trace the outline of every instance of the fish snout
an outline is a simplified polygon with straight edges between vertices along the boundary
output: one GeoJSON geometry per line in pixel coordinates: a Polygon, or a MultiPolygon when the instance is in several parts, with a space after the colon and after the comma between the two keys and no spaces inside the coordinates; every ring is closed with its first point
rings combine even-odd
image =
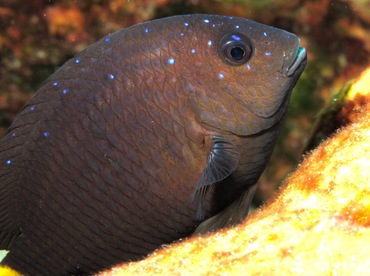
{"type": "Polygon", "coordinates": [[[298,41],[298,45],[286,56],[284,56],[284,60],[283,64],[282,69],[283,74],[288,77],[292,76],[295,72],[300,73],[302,72],[307,62],[307,59],[306,50],[304,47],[300,47],[299,44],[299,39],[298,41]]]}

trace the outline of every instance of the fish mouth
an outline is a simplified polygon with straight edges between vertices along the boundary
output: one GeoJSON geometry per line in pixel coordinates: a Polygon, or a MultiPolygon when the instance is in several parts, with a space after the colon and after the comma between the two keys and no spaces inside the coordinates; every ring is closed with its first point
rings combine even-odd
{"type": "Polygon", "coordinates": [[[283,71],[285,75],[289,77],[293,75],[297,70],[297,69],[301,67],[301,65],[306,63],[307,56],[306,53],[306,49],[303,47],[298,47],[294,58],[292,62],[293,63],[287,63],[291,65],[284,67],[283,65],[283,71]]]}

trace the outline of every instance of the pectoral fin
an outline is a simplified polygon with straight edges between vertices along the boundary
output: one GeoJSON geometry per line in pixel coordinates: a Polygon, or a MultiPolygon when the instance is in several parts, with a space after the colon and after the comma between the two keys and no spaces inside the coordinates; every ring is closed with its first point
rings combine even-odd
{"type": "Polygon", "coordinates": [[[256,189],[258,184],[256,184],[245,192],[224,210],[218,214],[208,219],[200,224],[195,231],[194,234],[205,234],[209,232],[212,232],[225,227],[234,225],[240,223],[247,217],[249,208],[256,189]]]}
{"type": "Polygon", "coordinates": [[[197,218],[202,219],[204,218],[204,203],[206,195],[211,185],[223,180],[230,175],[236,168],[239,162],[240,154],[238,148],[233,144],[229,141],[223,137],[219,135],[212,136],[212,141],[211,150],[208,156],[207,164],[201,175],[196,187],[196,189],[192,197],[192,201],[195,201],[198,205],[197,218]]]}

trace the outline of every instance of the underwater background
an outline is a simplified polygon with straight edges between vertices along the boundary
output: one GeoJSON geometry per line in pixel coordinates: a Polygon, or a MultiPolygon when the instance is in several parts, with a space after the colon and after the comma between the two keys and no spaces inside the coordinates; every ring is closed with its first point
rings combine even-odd
{"type": "MultiPolygon", "coordinates": [[[[363,70],[369,66],[370,56],[370,0],[333,1],[325,0],[316,1],[302,0],[285,1],[249,0],[192,0],[188,1],[160,0],[153,1],[145,0],[97,0],[91,1],[83,0],[35,1],[2,0],[0,4],[0,137],[3,135],[17,113],[48,76],[66,61],[87,46],[102,37],[117,30],[140,22],[177,14],[207,13],[228,15],[244,17],[293,32],[300,37],[302,46],[306,48],[308,55],[308,65],[293,92],[289,112],[281,131],[279,140],[269,164],[259,181],[259,185],[254,202],[254,206],[259,206],[272,196],[284,179],[296,166],[307,146],[320,142],[320,136],[313,132],[314,123],[320,110],[338,99],[337,93],[344,90],[347,83],[360,75],[363,70]],[[313,143],[311,138],[313,134],[318,140],[313,143]]],[[[335,128],[335,122],[329,120],[323,128],[335,128]]]]}

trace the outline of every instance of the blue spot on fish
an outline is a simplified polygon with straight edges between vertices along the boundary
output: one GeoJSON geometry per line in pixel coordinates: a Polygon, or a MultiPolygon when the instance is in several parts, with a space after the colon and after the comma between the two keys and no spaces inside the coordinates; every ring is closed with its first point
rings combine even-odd
{"type": "Polygon", "coordinates": [[[65,94],[69,93],[68,92],[68,89],[63,89],[62,93],[65,94]]]}
{"type": "Polygon", "coordinates": [[[172,65],[173,64],[175,63],[175,59],[173,58],[169,58],[168,61],[168,63],[172,65]]]}
{"type": "Polygon", "coordinates": [[[110,39],[112,38],[109,37],[105,38],[106,43],[107,42],[110,42],[112,40],[110,39]]]}
{"type": "Polygon", "coordinates": [[[12,159],[8,159],[6,162],[7,165],[10,165],[12,161],[10,160],[12,159]]]}
{"type": "Polygon", "coordinates": [[[267,56],[271,56],[271,52],[266,52],[265,55],[267,56]]]}
{"type": "Polygon", "coordinates": [[[212,24],[213,29],[215,26],[216,28],[216,24],[212,24]]]}
{"type": "Polygon", "coordinates": [[[36,110],[35,109],[35,106],[31,106],[30,109],[32,111],[36,110]]]}
{"type": "Polygon", "coordinates": [[[266,37],[267,37],[267,33],[265,32],[262,34],[266,37]]]}
{"type": "Polygon", "coordinates": [[[112,81],[115,77],[113,74],[110,74],[109,77],[112,81]]]}
{"type": "Polygon", "coordinates": [[[210,41],[212,40],[208,41],[207,45],[210,46],[212,46],[212,41],[210,41]]]}
{"type": "Polygon", "coordinates": [[[80,62],[80,59],[76,59],[75,62],[77,64],[81,63],[80,62]]]}
{"type": "Polygon", "coordinates": [[[184,34],[185,33],[180,33],[180,37],[181,35],[183,38],[184,34]]]}
{"type": "Polygon", "coordinates": [[[45,137],[49,137],[50,133],[49,135],[49,132],[44,132],[43,135],[45,137]]]}
{"type": "Polygon", "coordinates": [[[232,35],[232,37],[231,35],[232,39],[237,40],[235,41],[239,41],[242,39],[240,37],[236,35],[232,35]]]}
{"type": "Polygon", "coordinates": [[[58,84],[58,82],[54,82],[53,85],[53,86],[57,86],[58,84]]]}
{"type": "Polygon", "coordinates": [[[188,21],[187,23],[186,21],[184,24],[185,27],[188,27],[189,25],[188,21]]]}
{"type": "Polygon", "coordinates": [[[210,21],[208,19],[205,19],[203,20],[207,25],[210,21]]]}
{"type": "Polygon", "coordinates": [[[197,52],[196,51],[195,49],[191,49],[191,53],[193,54],[197,52]]]}
{"type": "Polygon", "coordinates": [[[251,66],[249,64],[246,66],[248,70],[251,70],[251,66]]]}
{"type": "Polygon", "coordinates": [[[145,33],[148,33],[152,31],[152,29],[150,29],[146,28],[145,31],[145,33]]]}
{"type": "Polygon", "coordinates": [[[238,29],[241,27],[238,25],[236,25],[235,28],[238,29]]]}
{"type": "Polygon", "coordinates": [[[224,73],[219,73],[218,77],[221,79],[224,78],[225,74],[224,76],[224,73]]]}
{"type": "Polygon", "coordinates": [[[12,133],[12,136],[15,137],[16,135],[16,133],[12,133]]]}

